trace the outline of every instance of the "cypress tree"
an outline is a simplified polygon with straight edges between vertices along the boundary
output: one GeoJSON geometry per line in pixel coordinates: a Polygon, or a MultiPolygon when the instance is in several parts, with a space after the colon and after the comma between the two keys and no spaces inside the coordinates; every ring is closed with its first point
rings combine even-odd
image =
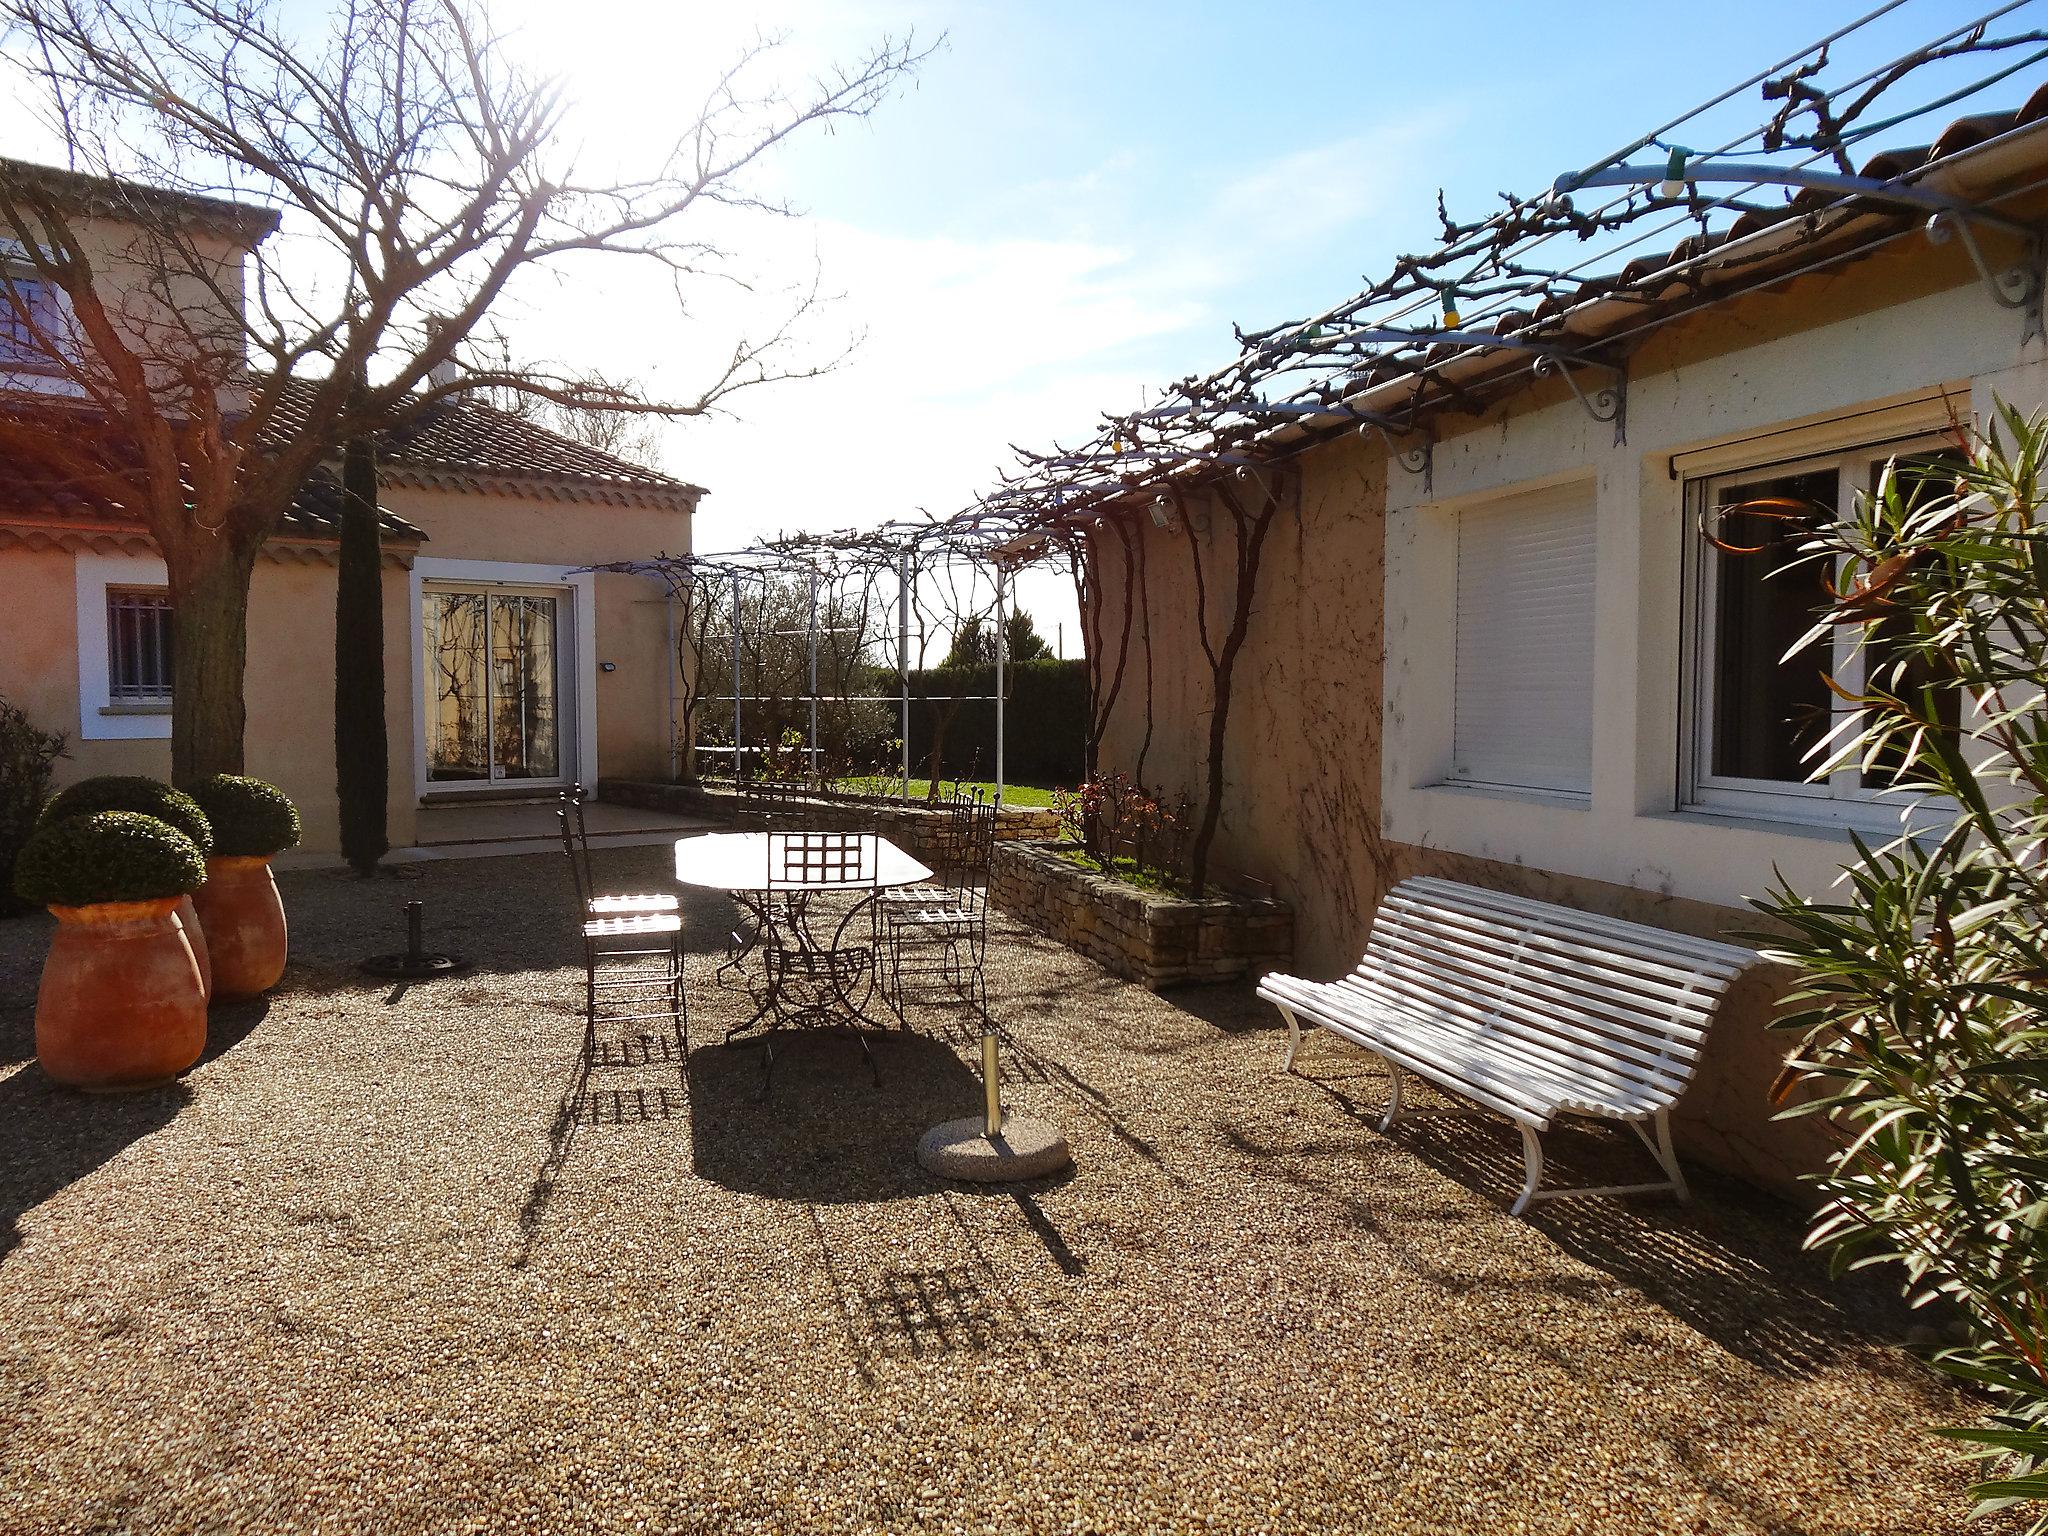
{"type": "Polygon", "coordinates": [[[345,859],[359,875],[370,875],[387,849],[388,748],[385,718],[384,638],[377,500],[378,479],[374,442],[361,434],[343,445],[335,635],[335,760],[341,848],[345,859]]]}

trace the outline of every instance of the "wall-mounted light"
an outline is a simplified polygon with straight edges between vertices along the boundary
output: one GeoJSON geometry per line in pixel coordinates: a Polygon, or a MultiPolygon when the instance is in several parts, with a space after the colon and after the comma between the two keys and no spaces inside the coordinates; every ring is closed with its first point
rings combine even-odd
{"type": "Polygon", "coordinates": [[[1155,526],[1163,530],[1171,527],[1168,497],[1162,496],[1155,497],[1151,507],[1151,518],[1155,526]]]}

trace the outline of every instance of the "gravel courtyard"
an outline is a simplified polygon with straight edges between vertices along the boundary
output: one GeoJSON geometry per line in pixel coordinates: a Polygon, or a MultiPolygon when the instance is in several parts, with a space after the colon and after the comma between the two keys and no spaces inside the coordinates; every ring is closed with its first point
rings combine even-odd
{"type": "MultiPolygon", "coordinates": [[[[97,1101],[52,1090],[32,1063],[31,1017],[46,920],[0,923],[0,1532],[1154,1532],[1937,1532],[1963,1528],[1965,1471],[1925,1431],[1973,1410],[1901,1351],[1905,1322],[1880,1289],[1834,1285],[1799,1249],[1795,1217],[1709,1177],[1689,1211],[1662,1200],[1551,1202],[1525,1223],[1501,1209],[1519,1180],[1519,1142],[1505,1124],[1460,1111],[1423,1114],[1388,1138],[1372,1129],[1384,1082],[1366,1059],[1319,1038],[1287,1079],[1270,1010],[1236,989],[1152,997],[1037,937],[1006,930],[991,957],[992,1006],[1011,1033],[1012,1106],[1059,1122],[1074,1142],[1076,1172],[1025,1191],[942,1188],[912,1158],[918,1132],[976,1107],[971,1038],[945,1010],[925,1010],[916,1034],[878,1044],[879,1090],[849,1040],[811,1036],[783,1051],[764,1099],[759,1052],[720,1043],[742,1000],[709,984],[725,902],[691,901],[690,1054],[658,1041],[610,1042],[588,1077],[579,1072],[581,970],[558,858],[429,863],[368,886],[328,872],[285,876],[294,965],[268,1002],[215,1012],[209,1056],[172,1092],[97,1101]],[[425,900],[431,941],[479,961],[471,976],[405,988],[360,977],[352,961],[399,944],[398,902],[425,900]]],[[[1635,1155],[1615,1136],[1559,1138],[1561,1177],[1635,1155]]],[[[658,881],[668,850],[600,854],[616,885],[658,881]]]]}

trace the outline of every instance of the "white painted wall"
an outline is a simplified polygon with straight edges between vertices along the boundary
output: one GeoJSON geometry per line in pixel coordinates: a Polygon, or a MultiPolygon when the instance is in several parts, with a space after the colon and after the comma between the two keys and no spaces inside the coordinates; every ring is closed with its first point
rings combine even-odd
{"type": "Polygon", "coordinates": [[[1789,427],[1805,429],[1756,450],[1755,461],[1848,447],[1885,435],[1866,420],[1826,425],[1827,419],[1901,402],[1931,424],[1941,418],[1932,393],[1947,388],[1958,407],[1986,420],[1995,393],[2029,410],[2048,400],[2048,371],[2040,342],[2021,348],[2022,321],[1972,284],[1630,381],[1627,444],[1569,400],[1449,440],[1437,446],[1433,490],[1425,497],[1419,476],[1393,474],[1388,496],[1383,784],[1384,834],[1392,839],[1736,907],[1769,888],[1774,866],[1802,888],[1824,889],[1850,852],[1847,831],[1680,808],[1684,550],[1691,531],[1672,457],[1789,427]],[[1455,512],[1528,488],[1591,479],[1596,495],[1593,789],[1585,803],[1447,785],[1455,666],[1455,512]]]}

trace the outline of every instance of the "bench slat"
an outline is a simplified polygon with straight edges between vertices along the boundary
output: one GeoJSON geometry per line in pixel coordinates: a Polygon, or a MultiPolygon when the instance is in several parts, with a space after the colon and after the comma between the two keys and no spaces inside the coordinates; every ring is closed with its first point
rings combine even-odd
{"type": "MultiPolygon", "coordinates": [[[[1611,948],[1571,942],[1566,937],[1527,929],[1517,929],[1479,915],[1457,914],[1401,914],[1392,931],[1459,940],[1480,953],[1525,953],[1559,971],[1597,972],[1600,976],[1649,1000],[1680,1000],[1698,995],[1700,984],[1713,978],[1700,970],[1668,966],[1641,967],[1621,964],[1611,948]]],[[[1374,945],[1368,945],[1368,958],[1380,940],[1376,921],[1374,945]]]]}
{"type": "Polygon", "coordinates": [[[1483,1012],[1466,1005],[1445,1002],[1441,996],[1386,993],[1348,978],[1332,987],[1381,1004],[1400,1014],[1440,1018],[1478,1036],[1497,1035],[1547,1057],[1556,1057],[1566,1068],[1575,1067],[1590,1080],[1683,1083],[1691,1076],[1698,1052],[1691,1050],[1660,1056],[1633,1046],[1621,1046],[1604,1036],[1548,1017],[1532,1029],[1509,1014],[1483,1012]]]}
{"type": "MultiPolygon", "coordinates": [[[[1701,1017],[1697,1025],[1619,1004],[1602,991],[1580,989],[1560,983],[1553,972],[1539,968],[1518,969],[1511,976],[1503,968],[1515,968],[1516,956],[1488,956],[1403,935],[1393,936],[1351,975],[1356,979],[1389,985],[1414,984],[1429,989],[1452,977],[1467,978],[1478,995],[1496,996],[1510,990],[1533,1005],[1538,1001],[1551,1001],[1572,1015],[1592,1018],[1617,1035],[1658,1044],[1673,1037],[1693,1045],[1703,1039],[1710,1010],[1689,999],[1682,1013],[1701,1017]]],[[[1710,1004],[1712,996],[1697,992],[1694,997],[1710,1004]]]]}
{"type": "MultiPolygon", "coordinates": [[[[1529,1080],[1548,1085],[1542,1104],[1553,1105],[1574,1094],[1633,1101],[1645,1097],[1674,1103],[1690,1078],[1690,1068],[1653,1073],[1608,1071],[1603,1062],[1573,1052],[1569,1046],[1539,1039],[1521,1041],[1511,1050],[1494,1049],[1501,1060],[1527,1064],[1529,1080]]],[[[1464,1027],[1462,1021],[1440,1024],[1393,1000],[1383,1001],[1364,991],[1327,984],[1296,982],[1300,990],[1287,989],[1287,1000],[1376,1035],[1432,1030],[1447,1038],[1486,1042],[1489,1033],[1464,1027]]]]}

